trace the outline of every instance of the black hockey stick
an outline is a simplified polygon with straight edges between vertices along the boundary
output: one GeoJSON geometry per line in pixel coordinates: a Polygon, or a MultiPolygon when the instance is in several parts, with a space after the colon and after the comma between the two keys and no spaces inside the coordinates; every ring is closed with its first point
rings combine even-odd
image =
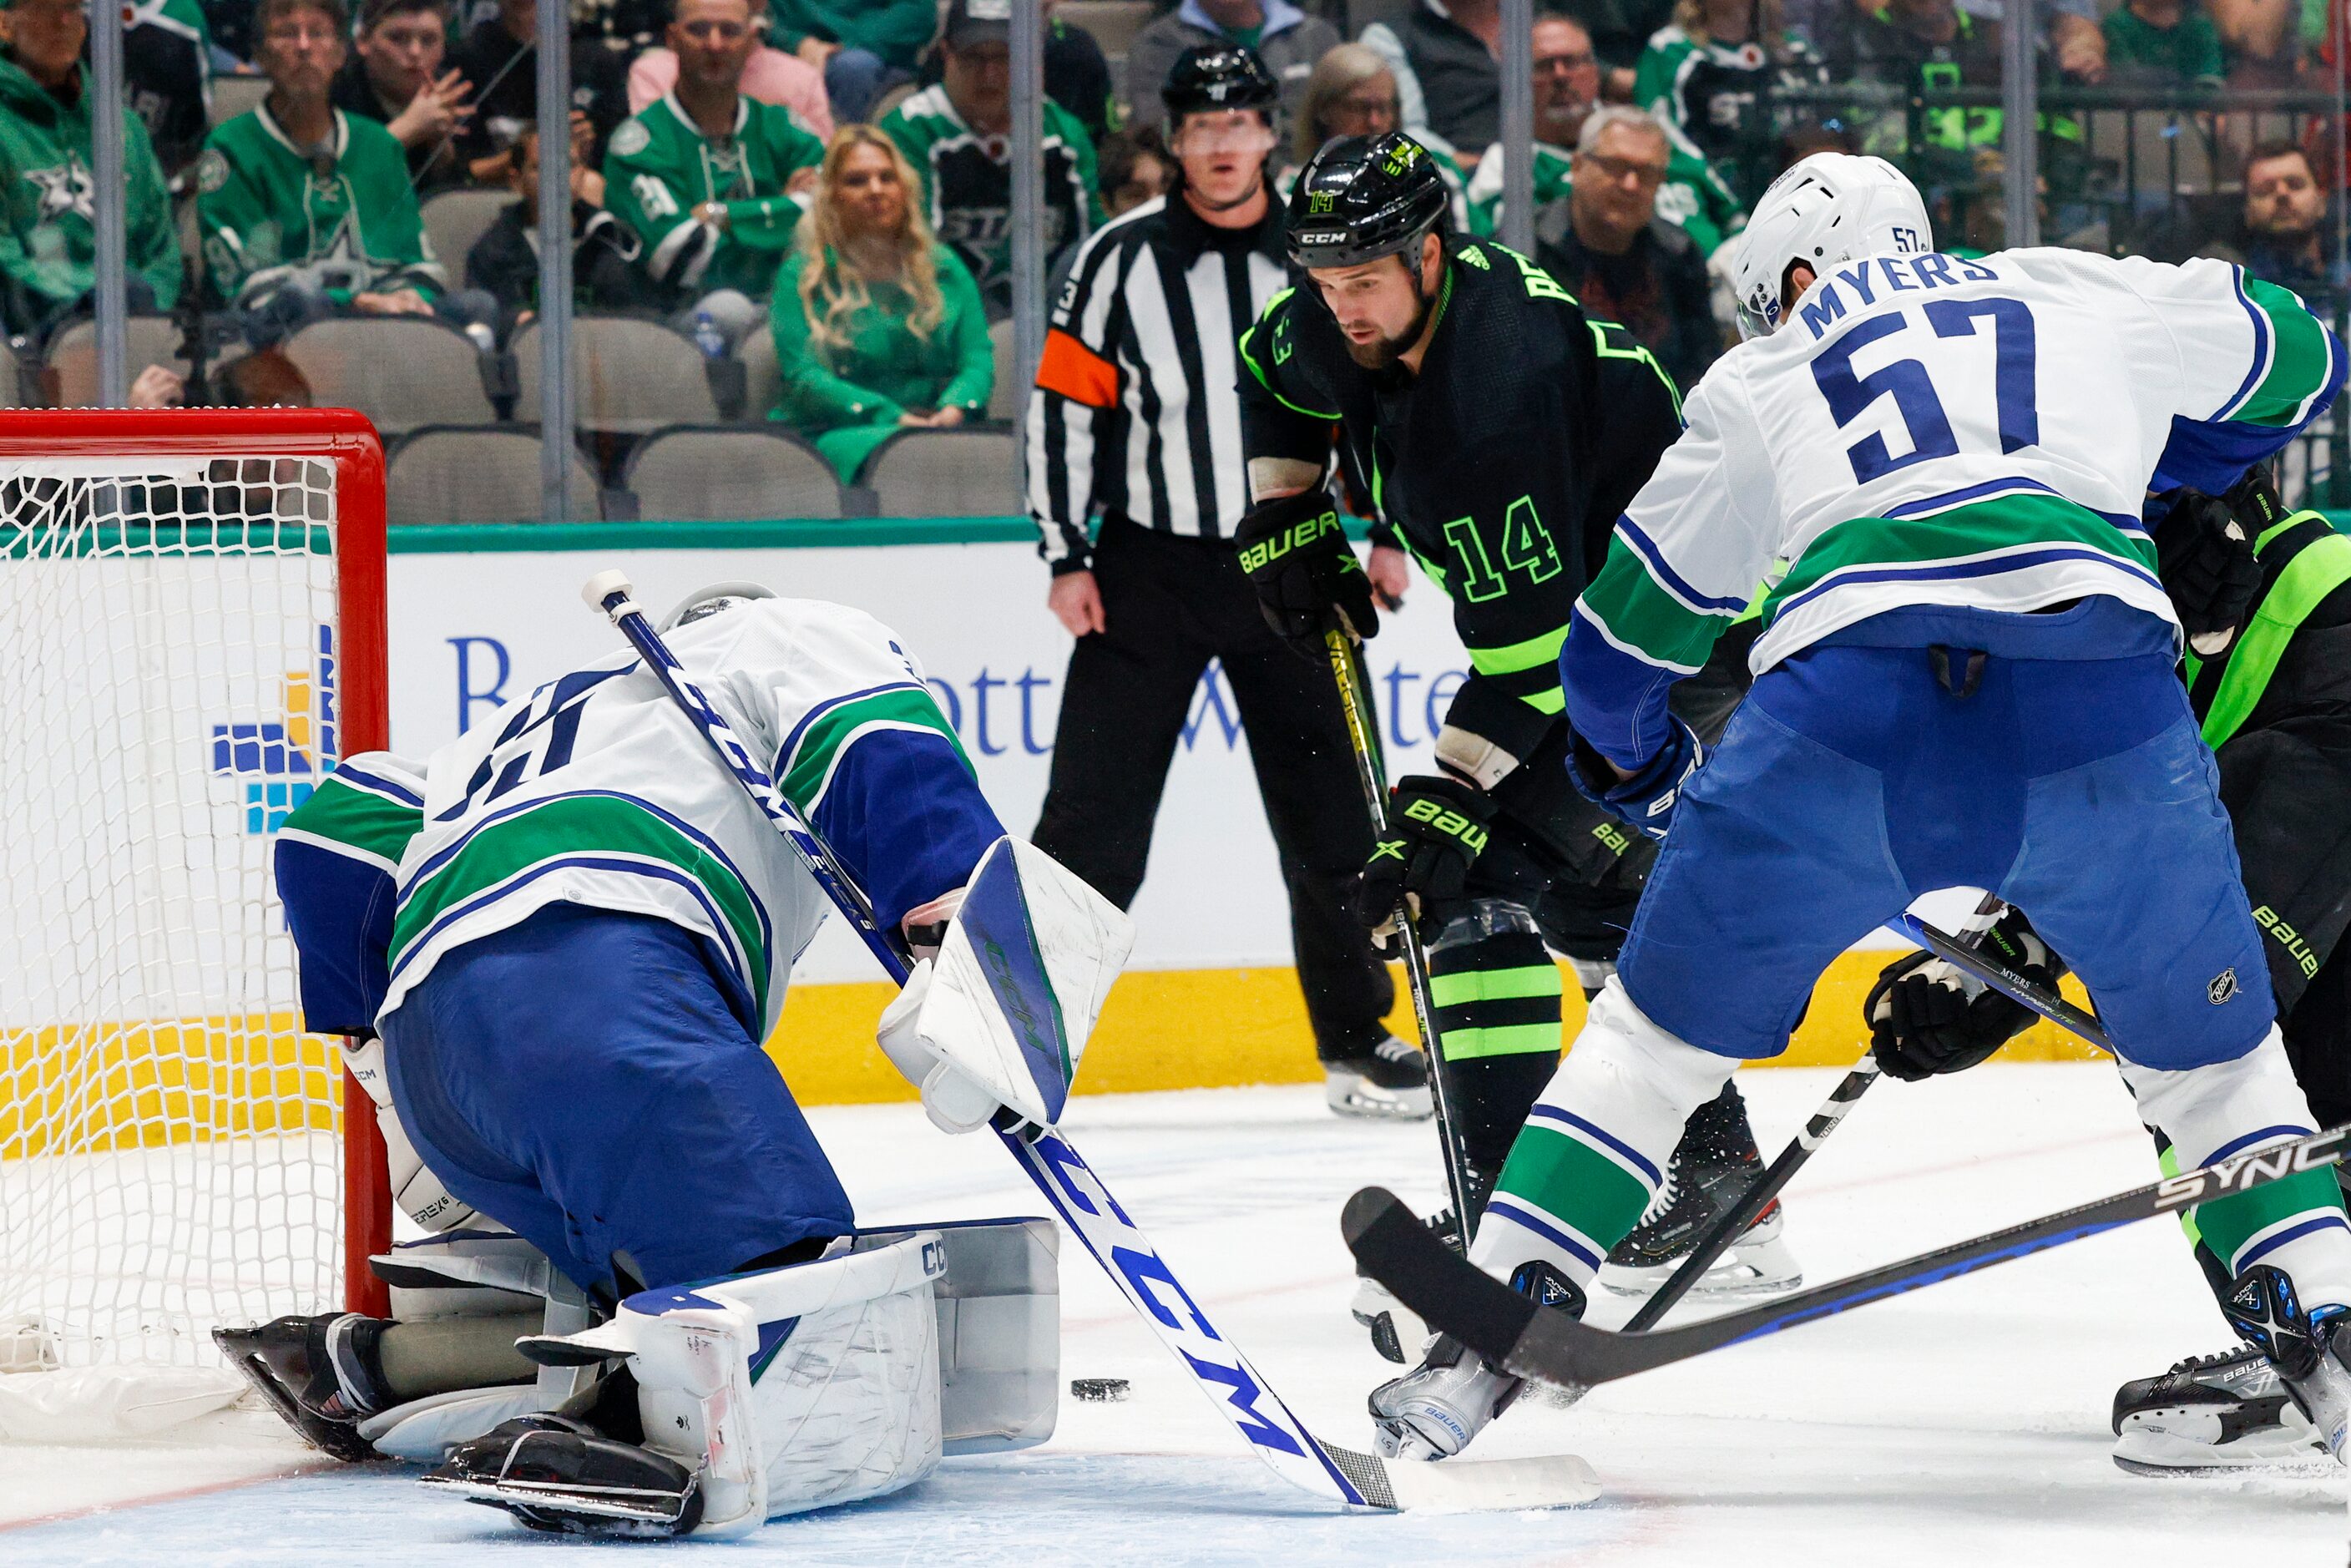
{"type": "MultiPolygon", "coordinates": [[[[1699,1281],[1706,1272],[1776,1197],[1866,1091],[1877,1081],[1882,1070],[1873,1054],[1867,1054],[1840,1082],[1795,1138],[1750,1187],[1737,1205],[1719,1217],[1682,1264],[1626,1323],[1624,1332],[1637,1333],[1650,1329],[1699,1281]]],[[[1962,953],[1974,954],[2003,904],[1996,895],[1987,894],[1970,918],[1984,925],[1953,942],[1962,953]]]]}
{"type": "Polygon", "coordinates": [[[1838,1082],[1829,1097],[1776,1159],[1759,1176],[1738,1203],[1719,1216],[1672,1276],[1656,1291],[1625,1324],[1624,1332],[1634,1334],[1649,1330],[1696,1285],[1712,1265],[1770,1205],[1866,1091],[1876,1082],[1882,1071],[1874,1055],[1867,1055],[1838,1082]]]}
{"type": "MultiPolygon", "coordinates": [[[[1465,1248],[1474,1232],[1477,1217],[1470,1205],[1466,1155],[1452,1112],[1441,1045],[1435,1029],[1426,957],[1411,908],[1395,914],[1408,988],[1426,1060],[1435,1114],[1450,1199],[1465,1248]]],[[[1368,677],[1355,640],[1345,628],[1336,625],[1325,627],[1324,641],[1374,840],[1387,831],[1387,783],[1368,677]]]]}
{"type": "Polygon", "coordinates": [[[1894,923],[1895,927],[1957,967],[1968,971],[1987,985],[2112,1054],[2116,1050],[2096,1019],[2035,982],[1907,913],[1894,923]]]}
{"type": "Polygon", "coordinates": [[[1453,1334],[1488,1361],[1513,1374],[1571,1388],[1587,1388],[1792,1327],[2068,1242],[2341,1161],[2351,1140],[2351,1124],[2228,1159],[2136,1189],[1949,1246],[1755,1307],[1677,1328],[1636,1334],[1604,1332],[1517,1293],[1447,1249],[1395,1196],[1380,1188],[1363,1188],[1345,1206],[1342,1232],[1359,1263],[1434,1328],[1453,1334]]]}

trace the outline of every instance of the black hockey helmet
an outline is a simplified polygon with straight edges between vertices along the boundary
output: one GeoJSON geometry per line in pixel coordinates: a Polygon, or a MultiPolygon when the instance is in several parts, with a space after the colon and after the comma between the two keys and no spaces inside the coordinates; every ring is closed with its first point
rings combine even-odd
{"type": "Polygon", "coordinates": [[[1306,268],[1349,267],[1413,249],[1426,234],[1443,231],[1451,199],[1434,159],[1416,139],[1398,131],[1372,137],[1344,138],[1329,143],[1311,160],[1295,182],[1288,205],[1288,251],[1292,263],[1306,268]]]}
{"type": "Polygon", "coordinates": [[[1270,117],[1280,98],[1280,85],[1251,49],[1230,43],[1187,47],[1176,59],[1161,91],[1171,126],[1186,113],[1218,110],[1256,110],[1270,117]]]}

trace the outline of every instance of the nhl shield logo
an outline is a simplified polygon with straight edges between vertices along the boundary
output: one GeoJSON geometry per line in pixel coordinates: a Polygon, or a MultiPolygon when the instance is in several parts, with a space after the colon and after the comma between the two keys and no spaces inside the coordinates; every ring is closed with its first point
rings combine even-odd
{"type": "Polygon", "coordinates": [[[2239,988],[2238,978],[2232,967],[2224,970],[2208,984],[2207,991],[2210,1002],[2216,1007],[2225,1003],[2237,994],[2239,988]]]}

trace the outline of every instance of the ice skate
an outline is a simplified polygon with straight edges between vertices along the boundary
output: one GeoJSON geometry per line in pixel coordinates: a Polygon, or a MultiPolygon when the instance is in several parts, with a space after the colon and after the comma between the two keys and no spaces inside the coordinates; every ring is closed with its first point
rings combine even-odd
{"type": "MultiPolygon", "coordinates": [[[[1646,1297],[1666,1282],[1722,1214],[1737,1204],[1763,1167],[1741,1097],[1728,1084],[1722,1094],[1693,1114],[1667,1167],[1664,1182],[1638,1225],[1609,1254],[1598,1282],[1618,1296],[1646,1297]]],[[[1784,1210],[1775,1199],[1690,1290],[1690,1296],[1736,1299],[1782,1293],[1802,1284],[1802,1270],[1782,1239],[1784,1210]]]]}
{"type": "Polygon", "coordinates": [[[2331,1456],[2314,1426],[2296,1403],[2276,1366],[2258,1347],[2245,1343],[2226,1353],[2184,1359],[2162,1375],[2126,1382],[2116,1393],[2114,1405],[2115,1461],[2122,1469],[2140,1474],[2188,1474],[2301,1468],[2325,1464],[2331,1456]]]}
{"type": "MultiPolygon", "coordinates": [[[[1352,1316],[1369,1333],[1374,1350],[1386,1361],[1407,1365],[1430,1337],[1425,1322],[1379,1281],[1359,1271],[1357,1288],[1351,1304],[1352,1316]]],[[[1447,1247],[1458,1253],[1461,1249],[1460,1228],[1451,1208],[1433,1213],[1425,1223],[1447,1247]]]]}
{"type": "Polygon", "coordinates": [[[1431,1342],[1420,1365],[1409,1374],[1379,1385],[1369,1397],[1378,1451],[1384,1458],[1436,1460],[1458,1455],[1519,1396],[1523,1381],[1490,1367],[1451,1336],[1439,1334],[1431,1342]]]}
{"type": "Polygon", "coordinates": [[[281,1317],[263,1326],[214,1329],[214,1341],[229,1362],[306,1440],[337,1458],[357,1462],[378,1458],[371,1445],[355,1430],[360,1419],[398,1401],[383,1387],[374,1352],[386,1322],[355,1313],[281,1317]]]}
{"type": "Polygon", "coordinates": [[[1394,1036],[1385,1035],[1373,1045],[1322,1059],[1326,1077],[1326,1104],[1340,1116],[1375,1120],[1422,1120],[1434,1113],[1426,1058],[1421,1050],[1394,1036]]]}
{"type": "Polygon", "coordinates": [[[2308,1422],[2323,1451],[2340,1459],[2351,1423],[2351,1309],[2334,1303],[2305,1310],[2299,1301],[2291,1280],[2283,1270],[2264,1263],[2240,1274],[2223,1309],[2233,1325],[2276,1368],[2297,1410],[2308,1422]]]}

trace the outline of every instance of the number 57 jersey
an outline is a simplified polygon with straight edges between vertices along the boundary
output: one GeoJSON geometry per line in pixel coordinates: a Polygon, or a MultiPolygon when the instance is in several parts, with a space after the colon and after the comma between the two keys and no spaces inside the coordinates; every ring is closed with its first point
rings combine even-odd
{"type": "Polygon", "coordinates": [[[1945,605],[2021,612],[2088,595],[2109,595],[2175,623],[2140,513],[2146,492],[2188,485],[2217,493],[2285,444],[2331,402],[2346,377],[2344,346],[2290,293],[2210,259],[2177,267],[2048,247],[1969,260],[1940,254],[1881,255],[1835,266],[1808,289],[1773,335],[1744,344],[1718,361],[1685,402],[1688,427],[1619,521],[1604,566],[1578,602],[1562,666],[1569,709],[1587,739],[1622,763],[1641,761],[1660,734],[1664,686],[1701,665],[1715,637],[1769,575],[1751,665],[1756,674],[1840,628],[1903,605],[1945,605]]]}

